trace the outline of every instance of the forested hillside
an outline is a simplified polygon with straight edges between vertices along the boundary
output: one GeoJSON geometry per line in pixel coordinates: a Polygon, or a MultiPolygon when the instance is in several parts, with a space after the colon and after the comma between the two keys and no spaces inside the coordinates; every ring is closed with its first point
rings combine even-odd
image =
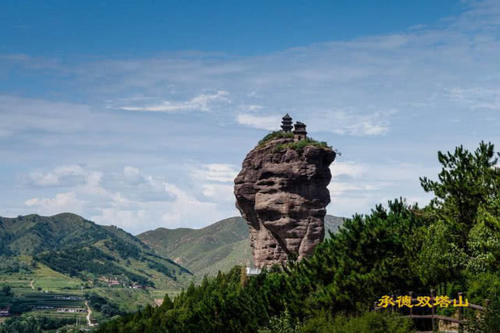
{"type": "MultiPolygon", "coordinates": [[[[500,332],[500,170],[493,144],[481,143],[473,153],[460,146],[452,152],[437,154],[442,168],[436,180],[420,178],[424,190],[435,195],[432,201],[426,208],[408,204],[401,198],[389,202],[386,208],[378,204],[369,215],[356,215],[346,221],[337,233],[333,234],[318,246],[313,256],[299,263],[291,263],[283,270],[276,268],[256,276],[247,277],[239,267],[210,279],[204,279],[200,286],[192,285],[172,301],[168,296],[159,308],[149,307],[135,314],[125,316],[101,326],[97,332],[406,332],[411,331],[412,323],[395,316],[370,312],[375,301],[384,295],[407,295],[410,291],[422,295],[428,295],[431,288],[438,294],[455,298],[461,290],[471,302],[482,304],[489,299],[487,311],[480,315],[471,310],[466,313],[469,332],[500,332]]],[[[454,308],[442,309],[451,315],[454,308]]]]}
{"type": "Polygon", "coordinates": [[[35,261],[46,265],[55,271],[84,280],[91,280],[103,277],[115,277],[126,283],[136,283],[143,286],[157,287],[176,286],[178,278],[192,275],[189,271],[172,260],[155,254],[153,250],[137,238],[116,227],[98,225],[79,216],[68,213],[47,217],[36,215],[20,216],[16,218],[6,218],[0,217],[0,256],[4,257],[27,256],[33,257],[35,261]]]}

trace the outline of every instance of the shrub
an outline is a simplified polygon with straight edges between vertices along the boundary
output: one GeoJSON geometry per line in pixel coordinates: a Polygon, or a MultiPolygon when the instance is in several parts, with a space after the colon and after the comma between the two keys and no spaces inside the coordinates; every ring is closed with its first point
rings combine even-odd
{"type": "Polygon", "coordinates": [[[284,312],[281,316],[275,316],[270,319],[268,328],[263,329],[259,330],[259,333],[302,333],[302,327],[298,320],[294,320],[286,308],[284,312]]]}
{"type": "Polygon", "coordinates": [[[289,132],[279,131],[273,131],[265,136],[264,138],[259,141],[258,145],[261,146],[270,141],[275,139],[282,138],[292,138],[294,137],[293,133],[289,132]]]}
{"type": "Polygon", "coordinates": [[[353,332],[362,333],[403,333],[414,332],[412,320],[400,316],[374,312],[366,312],[360,316],[354,317],[339,315],[333,319],[323,313],[308,320],[305,324],[302,333],[310,333],[314,332],[323,333],[331,332],[340,333],[349,333],[353,332]]]}
{"type": "Polygon", "coordinates": [[[10,286],[3,286],[1,291],[3,295],[8,297],[9,296],[13,296],[12,290],[10,286]]]}
{"type": "Polygon", "coordinates": [[[467,327],[467,331],[473,333],[493,333],[500,332],[500,295],[494,295],[492,299],[485,312],[478,316],[474,315],[470,316],[467,327]]]}

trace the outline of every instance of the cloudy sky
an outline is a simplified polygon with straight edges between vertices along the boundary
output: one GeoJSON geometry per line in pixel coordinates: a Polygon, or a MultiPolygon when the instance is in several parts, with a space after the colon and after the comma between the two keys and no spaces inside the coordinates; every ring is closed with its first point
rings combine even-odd
{"type": "Polygon", "coordinates": [[[327,142],[343,153],[333,165],[332,200],[327,213],[340,216],[369,212],[374,205],[403,195],[410,202],[426,203],[430,197],[419,187],[418,176],[435,177],[439,168],[436,156],[438,150],[450,150],[461,144],[473,150],[482,139],[500,144],[500,1],[361,1],[355,6],[349,1],[212,1],[164,1],[97,1],[74,2],[62,1],[5,1],[0,9],[0,215],[9,217],[33,213],[48,215],[72,211],[98,223],[118,225],[133,234],[157,227],[200,227],[237,214],[231,185],[247,152],[269,131],[278,128],[281,116],[287,112],[295,119],[306,123],[310,136],[327,142]]]}

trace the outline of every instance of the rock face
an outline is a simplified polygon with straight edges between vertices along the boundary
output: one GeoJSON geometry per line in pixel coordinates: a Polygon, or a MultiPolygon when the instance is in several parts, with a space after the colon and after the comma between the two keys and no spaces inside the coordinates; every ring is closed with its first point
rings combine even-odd
{"type": "Polygon", "coordinates": [[[294,138],[278,138],[267,142],[256,147],[248,153],[242,165],[242,169],[236,178],[234,191],[237,201],[236,206],[249,225],[250,237],[255,267],[261,268],[286,262],[292,256],[296,256],[299,260],[312,253],[316,245],[324,239],[324,217],[326,213],[326,207],[330,200],[330,195],[327,186],[332,178],[329,166],[334,160],[336,155],[332,149],[315,145],[307,145],[300,150],[288,147],[294,142],[294,138]]]}

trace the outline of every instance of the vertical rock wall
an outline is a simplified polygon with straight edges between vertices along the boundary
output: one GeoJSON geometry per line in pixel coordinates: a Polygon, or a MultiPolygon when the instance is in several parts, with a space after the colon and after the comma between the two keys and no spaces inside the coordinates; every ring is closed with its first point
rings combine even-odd
{"type": "Polygon", "coordinates": [[[293,138],[278,138],[258,146],[249,152],[244,161],[240,172],[235,180],[234,191],[237,201],[236,205],[249,225],[250,237],[255,266],[261,268],[286,262],[290,256],[296,256],[300,259],[311,254],[316,246],[324,237],[324,217],[326,213],[326,207],[330,201],[330,195],[327,186],[331,179],[330,164],[335,160],[335,152],[329,148],[311,144],[306,146],[301,150],[285,147],[293,142],[293,138]]]}

